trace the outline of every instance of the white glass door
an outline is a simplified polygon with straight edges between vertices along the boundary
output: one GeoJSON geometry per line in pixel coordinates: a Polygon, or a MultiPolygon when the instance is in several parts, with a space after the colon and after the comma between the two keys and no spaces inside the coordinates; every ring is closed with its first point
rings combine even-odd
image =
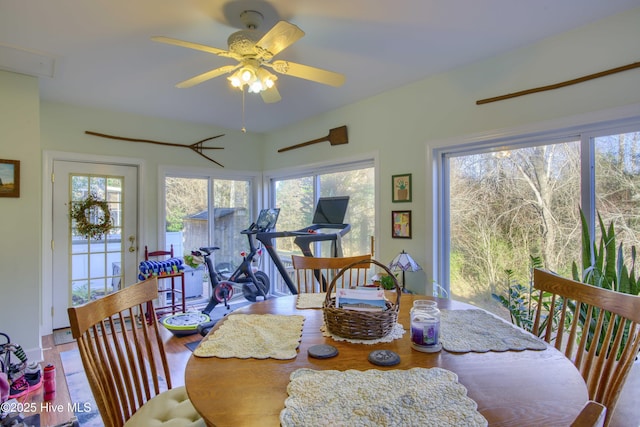
{"type": "MultiPolygon", "coordinates": [[[[53,206],[53,313],[53,329],[68,327],[67,308],[104,296],[136,281],[137,247],[137,167],[74,162],[56,161],[54,165],[53,206]],[[75,202],[82,202],[90,194],[107,203],[112,225],[111,231],[103,235],[88,237],[78,232],[77,223],[70,218],[70,207],[75,202]]],[[[100,222],[101,212],[94,210],[86,210],[92,223],[100,222]]]]}

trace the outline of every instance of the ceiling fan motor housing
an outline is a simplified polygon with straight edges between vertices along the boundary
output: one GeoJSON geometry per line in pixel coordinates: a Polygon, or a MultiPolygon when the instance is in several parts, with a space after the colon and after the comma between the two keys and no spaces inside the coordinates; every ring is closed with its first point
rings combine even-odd
{"type": "Polygon", "coordinates": [[[257,11],[247,10],[240,15],[240,18],[246,29],[235,32],[228,37],[227,41],[229,50],[244,57],[251,56],[255,56],[255,45],[260,39],[262,35],[258,33],[257,29],[263,21],[263,15],[257,11]]]}
{"type": "Polygon", "coordinates": [[[254,48],[256,43],[260,38],[256,30],[240,30],[230,35],[227,39],[229,51],[233,52],[242,56],[246,56],[255,55],[255,50],[254,48]]]}

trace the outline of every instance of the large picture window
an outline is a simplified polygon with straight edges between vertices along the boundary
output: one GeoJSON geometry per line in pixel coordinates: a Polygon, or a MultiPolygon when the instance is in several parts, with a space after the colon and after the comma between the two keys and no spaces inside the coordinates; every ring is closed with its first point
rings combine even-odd
{"type": "Polygon", "coordinates": [[[538,262],[548,269],[570,278],[573,262],[581,266],[581,230],[580,212],[581,208],[593,228],[599,214],[606,225],[613,221],[618,241],[629,248],[640,243],[640,126],[634,129],[577,132],[573,136],[560,138],[537,136],[526,141],[486,143],[483,147],[451,147],[438,153],[442,207],[438,207],[443,226],[438,241],[441,270],[437,282],[450,291],[453,298],[469,302],[499,313],[504,309],[492,298],[492,294],[506,294],[507,286],[516,282],[528,287],[531,262],[538,262]]]}
{"type": "MultiPolygon", "coordinates": [[[[281,208],[277,229],[290,231],[301,230],[305,227],[311,225],[317,201],[321,197],[349,196],[349,202],[344,222],[351,225],[351,230],[340,239],[341,251],[344,256],[350,256],[371,253],[375,221],[375,185],[373,160],[323,167],[284,173],[279,176],[271,176],[270,183],[271,206],[281,208]]],[[[302,255],[302,251],[294,243],[293,238],[279,238],[275,242],[279,256],[285,266],[289,266],[292,254],[302,255]]],[[[326,241],[315,245],[312,249],[314,256],[331,256],[332,247],[326,241]]],[[[286,286],[281,283],[273,290],[287,293],[286,286]]],[[[282,282],[275,279],[275,283],[282,282]]]]}

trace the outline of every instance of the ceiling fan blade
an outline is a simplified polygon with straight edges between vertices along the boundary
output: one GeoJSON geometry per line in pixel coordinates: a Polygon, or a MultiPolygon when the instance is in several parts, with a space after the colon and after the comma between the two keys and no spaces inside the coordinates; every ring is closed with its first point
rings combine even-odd
{"type": "Polygon", "coordinates": [[[275,85],[270,88],[266,90],[260,92],[262,98],[265,103],[275,103],[280,101],[281,100],[281,96],[275,85]]]}
{"type": "Polygon", "coordinates": [[[228,73],[240,67],[241,63],[236,65],[231,65],[225,66],[215,69],[209,71],[191,78],[179,83],[175,86],[178,88],[188,88],[196,85],[208,80],[219,76],[223,74],[228,73]]]}
{"type": "Polygon", "coordinates": [[[190,42],[177,39],[170,38],[162,36],[155,36],[150,39],[159,42],[179,46],[206,52],[221,56],[235,58],[233,59],[238,59],[238,55],[235,54],[226,50],[221,49],[205,45],[190,42]]]}
{"type": "Polygon", "coordinates": [[[266,63],[262,65],[269,66],[279,73],[296,77],[336,87],[341,86],[345,80],[345,76],[341,74],[313,67],[283,60],[279,60],[272,63],[266,63]]]}
{"type": "Polygon", "coordinates": [[[267,32],[256,44],[256,48],[258,55],[268,61],[274,56],[304,36],[306,34],[299,27],[286,21],[279,21],[276,25],[267,32]]]}

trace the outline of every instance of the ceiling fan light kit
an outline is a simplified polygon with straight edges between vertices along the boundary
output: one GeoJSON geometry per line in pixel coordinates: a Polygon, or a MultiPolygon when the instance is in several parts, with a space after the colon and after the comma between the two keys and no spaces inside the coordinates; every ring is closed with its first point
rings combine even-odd
{"type": "MultiPolygon", "coordinates": [[[[227,77],[233,87],[243,90],[245,85],[248,87],[248,92],[257,93],[273,88],[277,79],[277,77],[263,68],[260,67],[251,63],[252,61],[247,61],[246,65],[234,72],[231,76],[227,77]]],[[[266,99],[265,102],[269,102],[266,99]]]]}

